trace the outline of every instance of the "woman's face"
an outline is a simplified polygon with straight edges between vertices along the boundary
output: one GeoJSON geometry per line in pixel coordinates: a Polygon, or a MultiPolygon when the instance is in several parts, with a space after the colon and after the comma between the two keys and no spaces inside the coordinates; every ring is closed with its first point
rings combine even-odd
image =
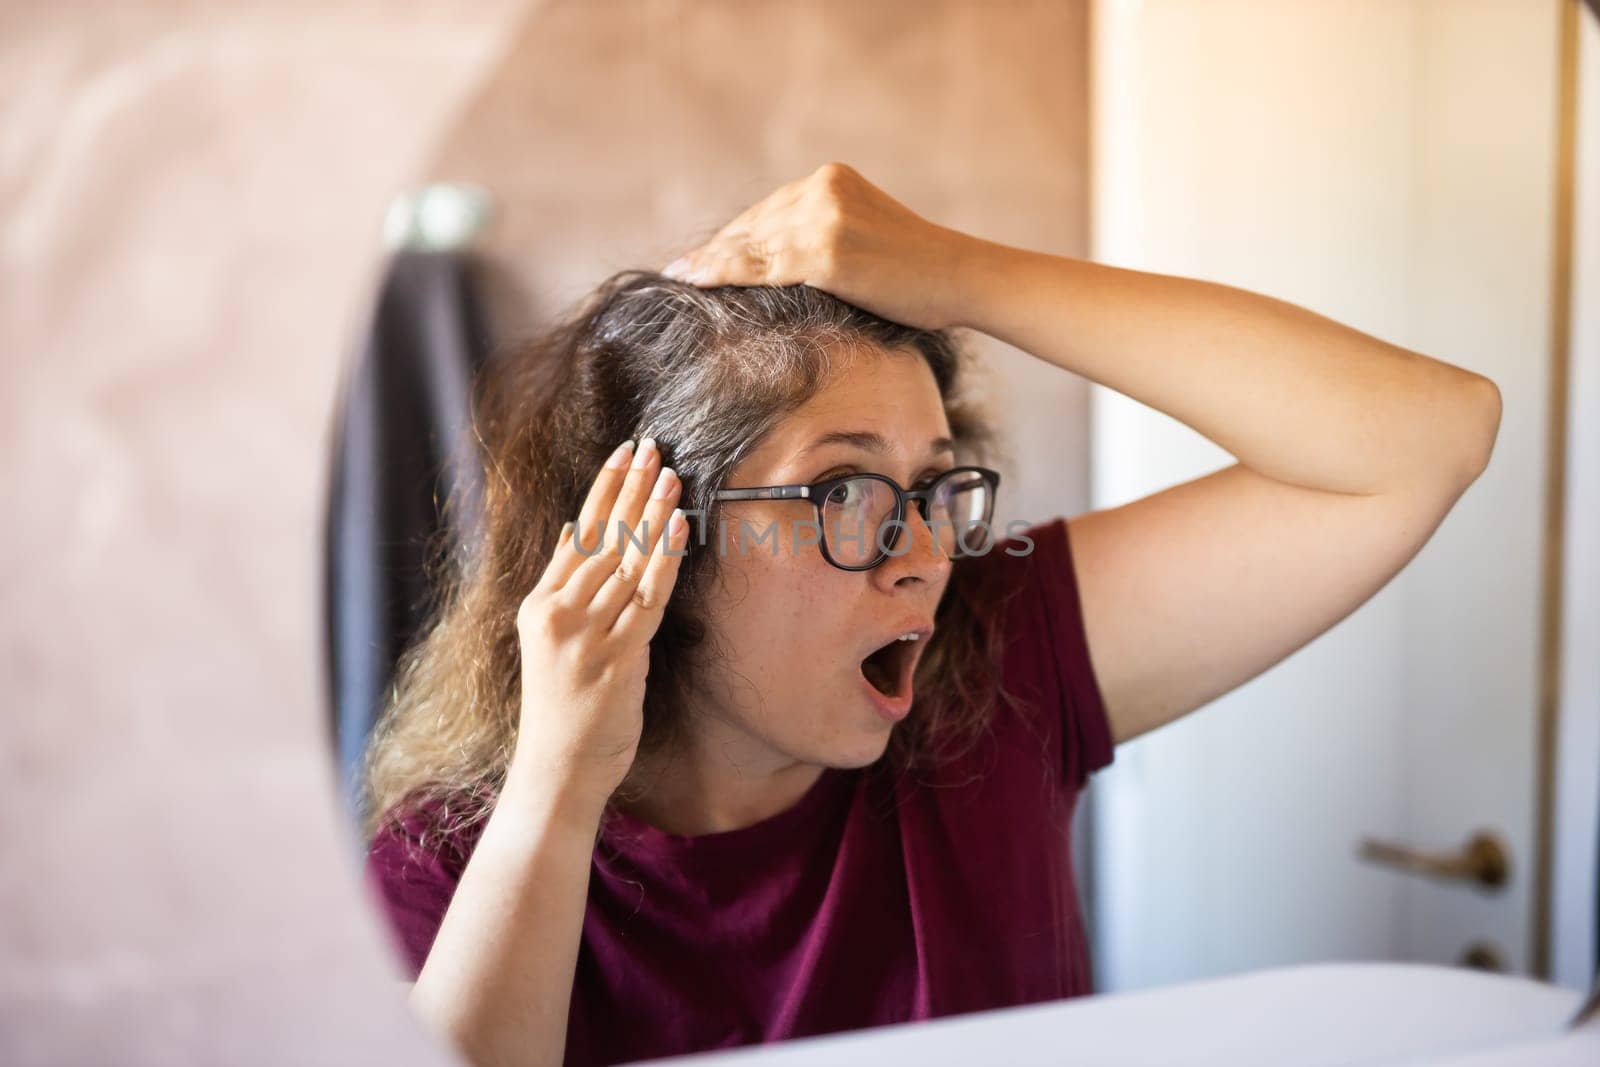
{"type": "MultiPolygon", "coordinates": [[[[718,739],[741,765],[779,768],[792,761],[843,767],[865,766],[883,754],[895,721],[906,712],[884,706],[863,674],[862,659],[903,632],[924,630],[918,641],[894,643],[887,665],[903,705],[909,695],[911,670],[920,657],[952,567],[915,507],[909,507],[896,553],[871,570],[852,572],[832,566],[815,543],[817,510],[806,500],[723,502],[720,522],[705,527],[706,544],[719,554],[720,575],[709,604],[709,626],[726,658],[709,666],[706,712],[718,718],[718,739]]],[[[880,473],[911,489],[955,465],[949,426],[934,376],[923,358],[911,350],[858,349],[832,381],[784,421],[732,472],[727,488],[813,482],[844,473],[880,473]]]]}

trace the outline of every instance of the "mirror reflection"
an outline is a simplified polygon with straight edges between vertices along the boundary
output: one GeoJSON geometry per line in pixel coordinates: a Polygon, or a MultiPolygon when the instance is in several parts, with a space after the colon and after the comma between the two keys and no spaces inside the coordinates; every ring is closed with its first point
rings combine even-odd
{"type": "MultiPolygon", "coordinates": [[[[1324,961],[1404,961],[1585,982],[1593,972],[1593,899],[1586,919],[1557,901],[1556,872],[1587,866],[1593,888],[1593,837],[1554,836],[1559,627],[1549,533],[1568,513],[1545,492],[1565,442],[1573,248],[1581,244],[1562,208],[1560,5],[1258,8],[1107,4],[1095,29],[1040,16],[995,21],[980,40],[1015,43],[1030,18],[1069,44],[1080,74],[1060,86],[1058,51],[1021,51],[1004,68],[966,53],[931,72],[953,94],[965,84],[986,110],[980,121],[947,100],[933,118],[943,140],[899,134],[930,105],[882,70],[854,101],[869,137],[826,136],[710,72],[622,119],[597,102],[565,112],[598,45],[570,28],[547,36],[526,28],[439,150],[437,180],[396,199],[389,248],[338,412],[328,517],[327,624],[340,772],[412,1008],[476,1062],[613,1063],[867,1028],[1324,961]],[[675,145],[670,173],[618,178],[614,143],[587,130],[576,148],[554,115],[637,124],[675,145]],[[783,131],[775,162],[754,157],[742,123],[783,131]],[[573,149],[549,173],[530,174],[527,150],[573,149]]],[[[867,49],[861,29],[820,12],[759,25],[867,49]]],[[[675,31],[690,55],[714,37],[710,17],[675,31]]],[[[794,73],[837,107],[850,87],[794,73]]]]}

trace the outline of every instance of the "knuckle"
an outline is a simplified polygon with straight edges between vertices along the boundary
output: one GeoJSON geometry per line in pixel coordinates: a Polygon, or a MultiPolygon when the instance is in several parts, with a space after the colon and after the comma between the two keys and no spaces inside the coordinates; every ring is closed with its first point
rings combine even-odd
{"type": "Polygon", "coordinates": [[[566,650],[569,657],[570,669],[574,677],[579,684],[586,687],[604,684],[607,678],[607,660],[596,654],[596,649],[586,646],[578,648],[575,644],[566,650]]]}
{"type": "Polygon", "coordinates": [[[603,642],[605,627],[603,623],[589,611],[575,613],[560,642],[563,649],[580,662],[587,662],[593,658],[596,650],[603,642]]]}
{"type": "Polygon", "coordinates": [[[834,189],[838,188],[853,175],[853,170],[847,165],[838,161],[831,161],[820,166],[815,173],[818,183],[825,188],[834,189]]]}
{"type": "Polygon", "coordinates": [[[641,585],[634,592],[631,599],[633,604],[643,611],[649,611],[654,609],[658,602],[657,596],[653,590],[641,585]]]}
{"type": "Polygon", "coordinates": [[[597,680],[601,685],[611,686],[630,683],[636,680],[638,672],[634,664],[624,659],[608,656],[603,661],[597,670],[597,680]]]}
{"type": "Polygon", "coordinates": [[[548,597],[537,587],[520,601],[516,615],[516,624],[519,630],[525,631],[534,628],[547,614],[548,597]]]}
{"type": "Polygon", "coordinates": [[[518,620],[518,634],[523,644],[536,643],[556,644],[560,642],[562,635],[555,618],[547,611],[532,613],[518,620]]]}
{"type": "Polygon", "coordinates": [[[541,612],[537,613],[532,622],[532,632],[553,638],[564,638],[579,630],[580,614],[569,598],[562,596],[558,596],[550,599],[541,612]]]}

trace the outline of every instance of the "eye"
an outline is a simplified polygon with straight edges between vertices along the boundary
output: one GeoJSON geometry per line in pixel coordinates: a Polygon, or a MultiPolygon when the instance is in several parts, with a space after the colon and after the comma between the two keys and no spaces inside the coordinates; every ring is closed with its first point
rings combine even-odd
{"type": "Polygon", "coordinates": [[[855,482],[847,482],[833,488],[830,493],[828,499],[830,503],[852,506],[860,503],[863,490],[861,483],[855,482]]]}

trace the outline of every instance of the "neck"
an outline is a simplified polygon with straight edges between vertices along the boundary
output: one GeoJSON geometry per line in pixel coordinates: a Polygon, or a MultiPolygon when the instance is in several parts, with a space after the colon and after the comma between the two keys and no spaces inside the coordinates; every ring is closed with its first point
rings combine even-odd
{"type": "Polygon", "coordinates": [[[692,743],[680,749],[637,759],[630,776],[638,799],[617,802],[616,806],[632,817],[666,832],[691,836],[735,830],[757,823],[792,807],[815,784],[825,769],[765,750],[761,757],[751,752],[749,746],[718,742],[714,744],[692,743]]]}

